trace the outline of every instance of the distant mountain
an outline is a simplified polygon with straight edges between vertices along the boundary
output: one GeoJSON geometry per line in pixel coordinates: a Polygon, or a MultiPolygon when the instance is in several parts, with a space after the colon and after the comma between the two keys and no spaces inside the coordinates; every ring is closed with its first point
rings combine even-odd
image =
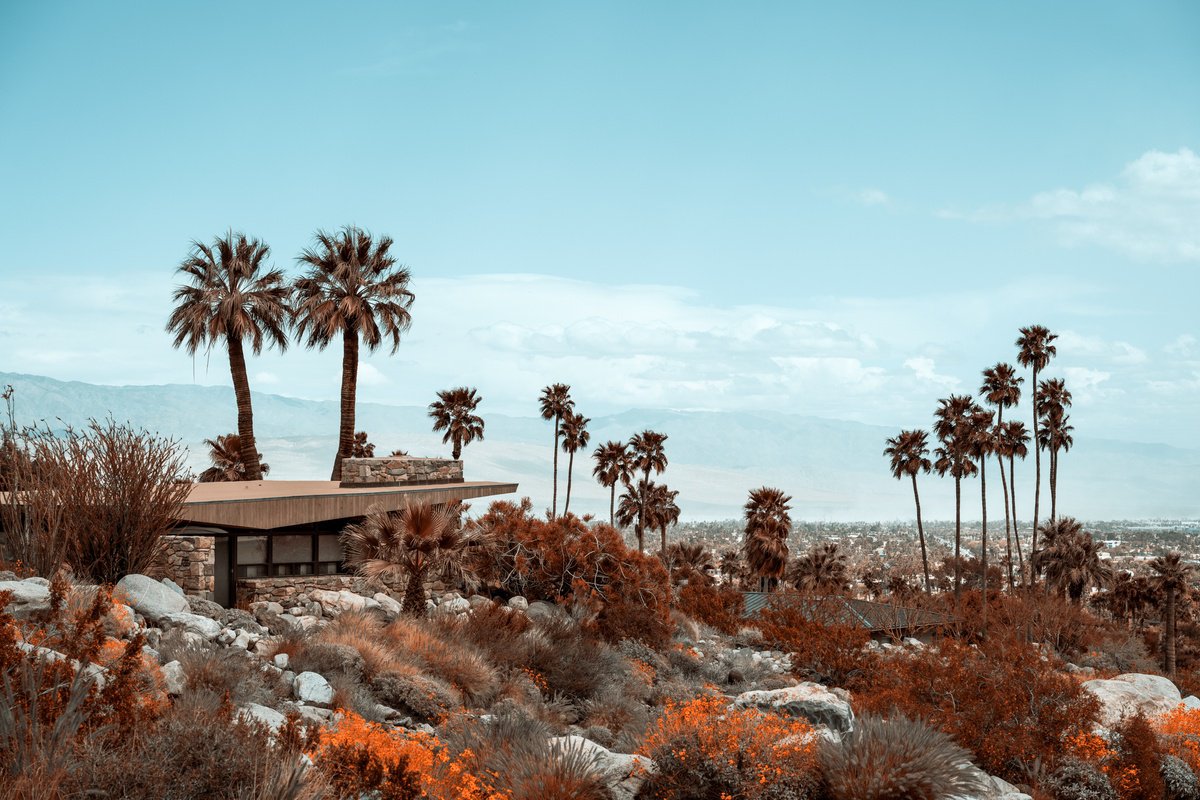
{"type": "MultiPolygon", "coordinates": [[[[624,439],[647,427],[667,433],[670,464],[663,478],[680,492],[679,502],[687,520],[738,517],[748,489],[763,485],[779,486],[794,496],[796,518],[843,521],[907,519],[913,514],[910,484],[892,480],[881,450],[894,429],[851,422],[763,412],[712,412],[635,409],[592,419],[592,447],[609,439],[624,439]]],[[[1200,518],[1200,450],[1091,438],[1077,429],[1075,447],[1061,459],[1059,511],[1088,519],[1200,518]]],[[[231,388],[192,385],[110,386],[58,381],[38,376],[0,373],[0,383],[15,386],[18,423],[42,421],[56,428],[108,415],[180,439],[190,450],[190,463],[197,471],[206,464],[202,439],[235,430],[235,407],[231,388]]],[[[256,433],[274,479],[327,477],[336,441],[338,403],[254,393],[256,433]]],[[[464,452],[468,479],[516,480],[538,508],[550,503],[552,427],[540,418],[488,414],[485,405],[486,441],[469,445],[464,452]]],[[[450,449],[432,432],[425,408],[359,403],[358,422],[383,454],[399,446],[416,455],[443,455],[450,449]]],[[[592,480],[590,453],[576,459],[572,509],[607,516],[608,493],[592,480]]],[[[923,510],[930,519],[953,516],[953,484],[930,475],[920,479],[923,510]]],[[[1023,519],[1031,515],[1032,462],[1017,465],[1017,498],[1023,519]]],[[[988,469],[990,518],[1004,519],[999,473],[993,460],[988,469]]],[[[964,483],[964,517],[979,518],[979,483],[974,480],[964,483]]],[[[560,454],[560,506],[565,493],[566,454],[560,454]]],[[[1047,487],[1042,496],[1048,514],[1047,487]]]]}

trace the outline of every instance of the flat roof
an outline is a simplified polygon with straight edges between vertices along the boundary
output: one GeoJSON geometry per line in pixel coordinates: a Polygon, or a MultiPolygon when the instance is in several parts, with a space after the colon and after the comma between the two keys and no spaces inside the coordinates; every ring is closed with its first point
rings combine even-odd
{"type": "Polygon", "coordinates": [[[370,487],[343,487],[336,481],[293,481],[269,480],[258,481],[195,483],[184,503],[184,517],[180,523],[225,528],[264,530],[363,516],[372,506],[391,511],[402,509],[409,501],[438,503],[515,493],[518,487],[516,483],[476,481],[408,486],[370,487]]]}

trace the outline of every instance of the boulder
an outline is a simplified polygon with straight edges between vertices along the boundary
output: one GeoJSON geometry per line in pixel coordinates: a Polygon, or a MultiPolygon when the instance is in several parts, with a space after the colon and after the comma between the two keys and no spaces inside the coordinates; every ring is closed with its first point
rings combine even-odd
{"type": "Polygon", "coordinates": [[[390,617],[396,617],[400,615],[402,611],[401,603],[386,593],[380,592],[374,595],[373,599],[378,603],[380,608],[390,617]]]}
{"type": "Polygon", "coordinates": [[[263,723],[273,731],[279,730],[286,722],[285,716],[277,710],[255,703],[250,703],[239,709],[239,716],[246,720],[263,723]]]}
{"type": "Polygon", "coordinates": [[[524,596],[516,595],[508,599],[507,605],[515,610],[526,611],[529,607],[529,602],[524,596]]]}
{"type": "Polygon", "coordinates": [[[15,616],[21,617],[48,610],[50,606],[50,593],[48,587],[30,579],[19,581],[0,581],[0,592],[11,592],[12,596],[7,607],[8,611],[15,616]]]}
{"type": "Polygon", "coordinates": [[[160,583],[172,591],[182,596],[185,594],[183,589],[177,584],[169,578],[164,578],[160,583]]]}
{"type": "Polygon", "coordinates": [[[223,623],[226,609],[217,603],[198,596],[186,597],[190,612],[205,616],[223,623]]]}
{"type": "Polygon", "coordinates": [[[320,674],[313,672],[301,672],[296,676],[293,688],[296,697],[302,702],[314,705],[328,706],[332,701],[334,692],[327,680],[320,674]]]}
{"type": "Polygon", "coordinates": [[[1200,709],[1200,699],[1193,695],[1190,695],[1182,699],[1181,703],[1189,711],[1200,709]]]}
{"type": "Polygon", "coordinates": [[[122,597],[126,603],[151,622],[159,622],[166,614],[187,612],[189,608],[187,599],[156,580],[145,575],[131,574],[123,577],[117,582],[118,597],[122,597]]]}
{"type": "Polygon", "coordinates": [[[179,661],[176,660],[162,666],[161,669],[164,679],[165,687],[168,694],[175,696],[181,695],[186,684],[186,675],[182,666],[179,661]]]}
{"type": "Polygon", "coordinates": [[[290,659],[289,654],[285,652],[274,654],[273,659],[273,663],[278,669],[282,670],[287,669],[290,659]]]}
{"type": "Polygon", "coordinates": [[[824,686],[813,682],[804,682],[790,687],[774,690],[764,690],[745,692],[735,698],[733,706],[740,709],[756,708],[806,720],[815,725],[825,726],[840,736],[848,733],[854,729],[854,714],[848,699],[835,693],[824,686]]]}
{"type": "Polygon", "coordinates": [[[174,628],[182,628],[185,633],[192,633],[200,636],[209,641],[217,638],[222,632],[222,626],[216,621],[200,615],[184,611],[163,613],[159,618],[159,622],[162,627],[167,629],[174,628]]]}
{"type": "Polygon", "coordinates": [[[550,738],[551,749],[559,753],[577,750],[594,762],[596,771],[603,777],[615,800],[632,800],[636,795],[643,782],[654,770],[653,760],[645,756],[615,753],[590,740],[578,735],[569,735],[550,738]]]}
{"type": "Polygon", "coordinates": [[[565,618],[568,616],[565,610],[554,604],[544,601],[536,601],[528,604],[526,611],[527,615],[532,619],[552,620],[565,618]]]}
{"type": "Polygon", "coordinates": [[[457,596],[448,600],[444,600],[441,604],[437,606],[437,612],[444,614],[458,614],[468,612],[471,608],[471,603],[465,598],[457,596]]]}
{"type": "Polygon", "coordinates": [[[1123,718],[1139,712],[1150,718],[1166,713],[1176,708],[1182,700],[1179,690],[1168,678],[1154,675],[1133,673],[1120,675],[1112,679],[1098,679],[1086,681],[1082,684],[1083,688],[1097,697],[1101,705],[1098,724],[1106,728],[1111,728],[1123,718]]]}

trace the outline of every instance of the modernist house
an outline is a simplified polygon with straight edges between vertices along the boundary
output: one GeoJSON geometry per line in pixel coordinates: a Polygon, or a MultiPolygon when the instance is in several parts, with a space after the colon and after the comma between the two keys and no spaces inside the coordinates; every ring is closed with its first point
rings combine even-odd
{"type": "Polygon", "coordinates": [[[341,482],[268,480],[252,482],[199,483],[192,487],[177,529],[168,538],[168,573],[187,593],[201,595],[226,606],[258,600],[282,600],[314,588],[337,590],[350,587],[354,579],[344,567],[339,535],[347,524],[358,521],[374,506],[394,512],[411,501],[441,504],[516,492],[518,484],[464,480],[461,460],[400,458],[346,459],[341,482]]]}

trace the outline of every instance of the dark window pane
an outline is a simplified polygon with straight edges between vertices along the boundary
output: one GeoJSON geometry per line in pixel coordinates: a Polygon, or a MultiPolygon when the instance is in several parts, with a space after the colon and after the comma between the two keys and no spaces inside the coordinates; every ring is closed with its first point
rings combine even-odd
{"type": "Polygon", "coordinates": [[[240,536],[236,538],[237,546],[237,559],[238,563],[253,564],[265,563],[267,559],[266,536],[240,536]]]}
{"type": "Polygon", "coordinates": [[[308,534],[301,534],[297,535],[280,535],[273,537],[273,545],[272,560],[274,564],[292,564],[300,562],[313,562],[312,543],[312,536],[308,534]]]}
{"type": "Polygon", "coordinates": [[[338,535],[334,534],[324,534],[319,537],[319,561],[340,561],[344,558],[341,544],[338,535]]]}

